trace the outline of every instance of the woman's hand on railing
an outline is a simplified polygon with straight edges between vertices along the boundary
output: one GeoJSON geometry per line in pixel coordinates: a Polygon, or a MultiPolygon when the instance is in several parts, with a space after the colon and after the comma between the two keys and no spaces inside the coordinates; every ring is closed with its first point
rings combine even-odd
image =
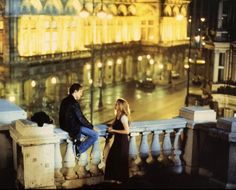
{"type": "Polygon", "coordinates": [[[108,127],[107,129],[108,133],[113,133],[113,128],[112,127],[108,127]]]}

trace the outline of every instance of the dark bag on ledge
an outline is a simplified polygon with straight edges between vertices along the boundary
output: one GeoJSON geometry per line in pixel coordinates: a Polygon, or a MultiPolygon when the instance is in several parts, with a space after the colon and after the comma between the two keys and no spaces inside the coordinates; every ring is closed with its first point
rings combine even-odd
{"type": "Polygon", "coordinates": [[[34,113],[32,117],[31,116],[31,121],[36,122],[40,128],[41,127],[42,127],[44,123],[51,124],[53,123],[53,120],[43,111],[38,112],[34,113]]]}

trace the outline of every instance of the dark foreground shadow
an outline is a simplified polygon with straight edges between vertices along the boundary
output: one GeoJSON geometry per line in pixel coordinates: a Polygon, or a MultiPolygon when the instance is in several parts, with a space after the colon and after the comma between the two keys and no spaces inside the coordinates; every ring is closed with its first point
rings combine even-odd
{"type": "Polygon", "coordinates": [[[173,168],[169,168],[163,167],[158,164],[152,164],[150,165],[145,167],[146,174],[142,176],[134,176],[129,179],[128,182],[122,184],[106,183],[105,182],[100,184],[88,186],[85,186],[79,189],[217,189],[214,185],[210,183],[208,178],[196,175],[195,176],[189,175],[183,172],[181,173],[174,173],[173,168]]]}

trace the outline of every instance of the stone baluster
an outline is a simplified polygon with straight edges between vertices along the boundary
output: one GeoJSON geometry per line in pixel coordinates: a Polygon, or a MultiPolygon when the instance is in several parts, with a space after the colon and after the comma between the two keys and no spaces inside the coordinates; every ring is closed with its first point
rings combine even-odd
{"type": "Polygon", "coordinates": [[[165,130],[165,131],[162,144],[161,149],[161,153],[158,159],[160,161],[164,164],[167,165],[169,165],[169,160],[168,160],[170,155],[171,155],[172,150],[172,146],[170,137],[170,133],[174,131],[172,129],[170,130],[165,130]]]}
{"type": "Polygon", "coordinates": [[[183,130],[184,129],[178,129],[175,133],[174,145],[172,161],[173,161],[175,168],[175,172],[177,173],[181,173],[183,171],[182,162],[180,158],[181,152],[182,154],[181,147],[181,141],[180,136],[183,130]]]}
{"type": "Polygon", "coordinates": [[[129,148],[129,161],[130,159],[129,163],[130,173],[131,176],[134,175],[138,174],[139,170],[139,165],[141,162],[141,160],[138,154],[136,138],[137,135],[138,137],[139,133],[130,133],[129,148]]]}
{"type": "Polygon", "coordinates": [[[90,170],[90,166],[88,160],[88,155],[87,151],[85,152],[83,152],[80,157],[78,163],[78,167],[77,174],[79,177],[80,178],[90,177],[90,173],[88,171],[90,170]]]}
{"type": "Polygon", "coordinates": [[[65,174],[65,178],[68,179],[76,179],[77,177],[77,176],[74,170],[75,164],[75,156],[73,152],[73,144],[71,140],[67,139],[67,144],[66,151],[64,159],[64,165],[66,169],[65,174]]]}
{"type": "Polygon", "coordinates": [[[144,164],[148,163],[146,161],[149,155],[149,151],[148,138],[148,134],[151,132],[142,132],[142,136],[140,146],[140,156],[143,164],[144,164]]]}
{"type": "Polygon", "coordinates": [[[180,158],[181,152],[182,154],[181,147],[181,143],[180,136],[183,130],[184,129],[178,129],[175,134],[174,144],[173,157],[173,161],[175,165],[176,166],[180,166],[182,163],[180,158]]]}
{"type": "Polygon", "coordinates": [[[164,137],[165,132],[164,131],[160,131],[159,138],[160,136],[160,146],[161,144],[160,149],[160,153],[157,159],[158,162],[162,162],[164,159],[163,145],[164,137]]]}
{"type": "Polygon", "coordinates": [[[101,157],[100,142],[99,140],[101,139],[99,137],[98,140],[94,143],[91,153],[91,164],[90,171],[92,176],[96,176],[102,173],[101,172],[101,171],[98,166],[101,161],[101,157]]]}
{"type": "Polygon", "coordinates": [[[54,165],[55,163],[55,170],[54,175],[56,183],[57,182],[63,182],[64,180],[64,178],[61,172],[62,166],[62,158],[60,148],[60,142],[59,142],[55,144],[54,154],[55,160],[54,165]]]}
{"type": "Polygon", "coordinates": [[[152,163],[156,161],[157,161],[158,156],[160,155],[160,151],[161,149],[159,135],[163,132],[161,131],[154,131],[153,134],[152,142],[151,147],[151,157],[148,162],[148,163],[152,163]]]}
{"type": "Polygon", "coordinates": [[[104,174],[105,170],[105,167],[106,159],[108,155],[110,148],[110,139],[111,139],[109,135],[106,135],[105,137],[105,141],[104,145],[105,143],[103,150],[102,158],[100,163],[99,164],[99,168],[101,168],[104,174]]]}

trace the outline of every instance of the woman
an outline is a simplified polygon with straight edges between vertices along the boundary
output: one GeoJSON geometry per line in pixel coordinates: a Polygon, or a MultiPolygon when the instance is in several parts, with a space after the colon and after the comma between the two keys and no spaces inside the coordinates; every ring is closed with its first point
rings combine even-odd
{"type": "Polygon", "coordinates": [[[108,127],[108,132],[114,134],[114,140],[111,148],[107,157],[105,169],[105,173],[104,177],[105,181],[109,181],[119,183],[126,182],[129,177],[129,145],[128,136],[129,132],[130,114],[130,110],[129,105],[127,101],[121,98],[120,98],[116,100],[115,109],[115,118],[113,123],[111,127],[108,127]]]}

